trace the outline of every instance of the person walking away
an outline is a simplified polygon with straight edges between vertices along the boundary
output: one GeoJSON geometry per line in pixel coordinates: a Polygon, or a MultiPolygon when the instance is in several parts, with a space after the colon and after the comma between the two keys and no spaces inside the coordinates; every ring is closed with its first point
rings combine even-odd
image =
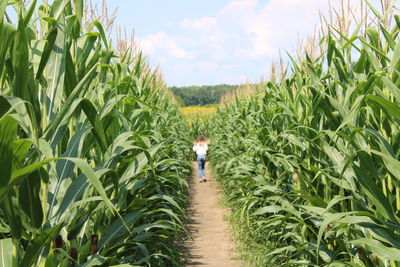
{"type": "Polygon", "coordinates": [[[198,172],[199,182],[206,182],[205,171],[206,156],[208,151],[208,142],[205,136],[203,135],[198,135],[195,142],[194,141],[193,151],[196,152],[196,155],[198,167],[198,172]]]}

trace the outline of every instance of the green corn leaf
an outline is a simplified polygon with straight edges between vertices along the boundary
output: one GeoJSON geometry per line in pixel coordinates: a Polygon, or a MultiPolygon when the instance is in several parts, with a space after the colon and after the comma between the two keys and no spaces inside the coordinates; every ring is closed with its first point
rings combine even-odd
{"type": "Polygon", "coordinates": [[[43,73],[47,64],[54,47],[56,41],[58,29],[57,31],[56,21],[55,20],[51,18],[47,18],[46,20],[49,24],[50,29],[49,30],[46,35],[45,40],[46,42],[44,47],[39,65],[37,69],[36,75],[36,79],[39,79],[43,73]]]}
{"type": "Polygon", "coordinates": [[[384,84],[390,91],[392,93],[396,100],[400,102],[400,93],[397,86],[387,77],[385,77],[385,76],[381,78],[384,84]]]}
{"type": "Polygon", "coordinates": [[[13,255],[14,249],[13,243],[11,238],[6,238],[8,239],[1,239],[0,242],[0,265],[5,267],[7,266],[11,266],[9,267],[15,266],[15,259],[13,255]]]}
{"type": "Polygon", "coordinates": [[[3,0],[0,4],[0,25],[2,24],[5,12],[7,6],[8,0],[4,1],[3,0]]]}
{"type": "Polygon", "coordinates": [[[355,240],[351,240],[350,243],[357,246],[367,246],[371,251],[384,258],[385,259],[391,260],[400,261],[400,250],[396,248],[386,246],[385,244],[377,240],[370,238],[360,238],[355,240]]]}
{"type": "Polygon", "coordinates": [[[73,0],[75,10],[77,14],[80,24],[82,24],[82,21],[84,9],[84,0],[73,0]]]}
{"type": "Polygon", "coordinates": [[[85,190],[87,189],[89,182],[85,175],[81,174],[72,182],[65,193],[59,208],[58,207],[56,215],[60,217],[61,217],[74,202],[78,200],[82,197],[85,190]]]}
{"type": "Polygon", "coordinates": [[[102,123],[96,109],[92,103],[88,100],[87,99],[83,99],[79,105],[85,113],[89,120],[93,128],[92,131],[93,134],[96,138],[103,152],[105,152],[107,148],[107,144],[102,123]]]}
{"type": "Polygon", "coordinates": [[[21,266],[30,266],[33,264],[43,247],[49,244],[54,240],[57,235],[59,235],[60,231],[63,226],[62,224],[55,226],[48,229],[43,232],[35,238],[30,241],[25,251],[25,253],[21,262],[21,266]]]}
{"type": "Polygon", "coordinates": [[[367,95],[366,98],[367,102],[376,104],[388,114],[398,120],[400,120],[400,107],[396,104],[381,97],[372,95],[367,95]]]}
{"type": "Polygon", "coordinates": [[[79,104],[80,100],[81,99],[77,99],[79,94],[81,93],[87,80],[88,80],[95,71],[97,66],[94,66],[91,70],[87,72],[85,76],[77,85],[66,100],[61,109],[55,118],[49,125],[45,133],[46,139],[49,139],[51,135],[55,133],[57,127],[60,125],[61,121],[66,119],[70,116],[66,114],[72,114],[75,110],[70,108],[73,104],[75,107],[79,104]]]}
{"type": "Polygon", "coordinates": [[[66,65],[65,82],[65,86],[64,91],[67,98],[68,98],[71,93],[78,83],[77,78],[75,71],[75,67],[71,54],[69,50],[67,50],[66,53],[66,65]]]}
{"type": "Polygon", "coordinates": [[[375,7],[374,7],[369,0],[364,0],[367,4],[368,6],[375,15],[378,18],[382,21],[384,20],[383,17],[375,7]]]}
{"type": "Polygon", "coordinates": [[[32,63],[34,75],[35,73],[36,75],[39,69],[40,62],[42,58],[44,49],[47,43],[47,41],[43,40],[34,40],[36,41],[31,41],[30,48],[31,46],[31,53],[30,62],[32,63]]]}
{"type": "Polygon", "coordinates": [[[9,225],[11,235],[15,241],[21,239],[22,235],[22,231],[23,229],[21,216],[17,200],[15,196],[15,192],[9,192],[4,198],[0,198],[0,208],[9,225]]]}
{"type": "Polygon", "coordinates": [[[30,6],[24,17],[24,22],[25,28],[31,20],[33,14],[36,7],[37,1],[38,0],[33,0],[30,4],[30,6]]]}
{"type": "Polygon", "coordinates": [[[65,21],[64,16],[57,22],[57,34],[49,59],[47,63],[47,78],[48,88],[46,91],[48,98],[46,102],[46,109],[47,111],[45,119],[50,122],[55,119],[56,115],[59,111],[63,98],[63,90],[65,73],[66,63],[66,46],[65,25],[65,21]]]}
{"type": "Polygon", "coordinates": [[[18,195],[19,197],[19,202],[23,211],[27,214],[31,222],[31,225],[36,228],[40,228],[42,226],[43,218],[43,213],[40,195],[41,185],[41,180],[39,171],[36,171],[32,173],[20,183],[18,195]]]}
{"type": "Polygon", "coordinates": [[[381,23],[380,25],[380,29],[382,32],[388,44],[392,50],[394,50],[396,45],[396,43],[394,39],[393,39],[391,35],[381,23]]]}
{"type": "Polygon", "coordinates": [[[32,146],[32,142],[26,139],[22,139],[15,141],[13,144],[13,156],[12,171],[14,172],[22,168],[23,168],[24,163],[32,146]]]}
{"type": "Polygon", "coordinates": [[[24,23],[20,13],[19,18],[18,28],[15,36],[13,50],[12,63],[14,75],[13,90],[14,96],[22,98],[23,100],[30,101],[30,93],[28,90],[28,84],[29,62],[29,58],[28,41],[26,35],[26,31],[24,23]]]}
{"type": "Polygon", "coordinates": [[[101,250],[105,248],[105,247],[116,239],[119,238],[124,235],[128,235],[129,233],[126,229],[123,222],[124,222],[129,225],[135,225],[135,222],[142,216],[142,212],[140,211],[136,211],[130,213],[123,217],[123,219],[118,219],[114,222],[106,229],[105,230],[99,242],[98,246],[99,250],[101,250]]]}
{"type": "Polygon", "coordinates": [[[354,67],[354,72],[358,73],[362,73],[366,71],[367,71],[366,66],[367,60],[367,56],[364,50],[362,50],[361,53],[361,55],[359,59],[356,63],[354,67]]]}
{"type": "Polygon", "coordinates": [[[93,22],[94,26],[95,25],[99,32],[101,37],[104,44],[104,47],[108,48],[108,45],[106,35],[103,27],[100,22],[96,20],[96,21],[93,22]]]}
{"type": "MultiPolygon", "coordinates": [[[[6,22],[2,21],[1,23],[0,21],[0,33],[2,37],[2,42],[0,42],[0,73],[4,73],[3,72],[6,66],[7,58],[7,54],[10,49],[11,44],[15,37],[14,37],[17,30],[14,26],[6,22]]],[[[1,78],[0,81],[2,80],[1,78]]]]}
{"type": "Polygon", "coordinates": [[[11,116],[6,116],[0,120],[0,167],[1,171],[0,188],[6,187],[11,178],[12,174],[12,164],[14,160],[13,149],[13,142],[16,137],[17,127],[17,123],[11,116]]]}
{"type": "Polygon", "coordinates": [[[396,83],[397,85],[399,78],[400,66],[400,42],[397,42],[396,47],[395,45],[394,53],[392,58],[390,68],[391,66],[392,80],[392,81],[396,83]]]}
{"type": "Polygon", "coordinates": [[[28,175],[32,173],[40,168],[45,165],[57,159],[48,159],[38,162],[34,163],[16,171],[12,173],[12,176],[6,187],[0,188],[0,199],[1,201],[8,192],[13,190],[14,186],[18,184],[28,175]]]}
{"type": "Polygon", "coordinates": [[[69,0],[56,0],[52,3],[51,8],[50,15],[58,21],[64,13],[64,11],[66,7],[70,2],[69,0]]]}
{"type": "Polygon", "coordinates": [[[380,41],[379,34],[376,28],[377,27],[368,27],[366,30],[366,32],[370,40],[372,46],[376,48],[380,47],[380,41]]]}

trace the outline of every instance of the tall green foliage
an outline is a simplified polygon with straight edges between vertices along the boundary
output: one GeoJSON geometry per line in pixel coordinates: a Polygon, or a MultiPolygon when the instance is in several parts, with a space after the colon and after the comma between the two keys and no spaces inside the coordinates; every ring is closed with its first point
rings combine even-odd
{"type": "Polygon", "coordinates": [[[395,14],[393,26],[387,23],[391,9],[381,16],[374,8],[372,12],[377,16],[378,26],[370,26],[363,34],[361,25],[348,35],[332,27],[329,34],[322,39],[321,44],[328,49],[319,57],[314,59],[306,54],[304,58],[292,62],[292,74],[280,81],[261,84],[263,92],[246,100],[238,99],[219,109],[213,120],[213,145],[211,149],[212,164],[225,189],[228,201],[233,207],[233,217],[238,235],[247,251],[248,260],[264,266],[400,266],[400,192],[400,144],[399,140],[400,98],[400,45],[399,41],[400,17],[395,14]]]}
{"type": "Polygon", "coordinates": [[[0,113],[0,240],[1,260],[11,266],[90,266],[122,264],[170,266],[178,263],[179,253],[171,244],[183,230],[182,223],[184,202],[187,186],[185,178],[189,175],[190,167],[186,161],[189,131],[178,109],[172,104],[164,84],[141,57],[129,51],[119,57],[115,53],[99,21],[83,23],[84,1],[54,0],[51,5],[44,3],[37,8],[35,0],[27,10],[20,1],[0,1],[0,113]],[[18,23],[11,22],[5,11],[8,4],[18,15],[18,23]]]}

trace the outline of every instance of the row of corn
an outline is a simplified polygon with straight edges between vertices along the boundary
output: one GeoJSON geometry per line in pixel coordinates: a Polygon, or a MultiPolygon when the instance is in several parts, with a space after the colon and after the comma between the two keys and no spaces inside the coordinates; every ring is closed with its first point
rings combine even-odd
{"type": "Polygon", "coordinates": [[[257,266],[400,266],[400,44],[399,40],[400,18],[395,2],[385,1],[386,7],[382,12],[365,0],[372,21],[366,18],[344,31],[331,24],[319,44],[323,48],[320,54],[314,56],[307,50],[296,59],[292,58],[289,71],[279,80],[262,83],[247,98],[237,98],[220,107],[212,121],[213,129],[211,156],[212,165],[225,191],[227,201],[232,208],[232,216],[234,234],[238,240],[245,260],[257,266]]]}
{"type": "Polygon", "coordinates": [[[179,251],[170,243],[177,242],[184,231],[182,224],[187,186],[185,178],[191,173],[186,157],[190,141],[184,134],[189,132],[180,112],[171,102],[164,83],[148,66],[145,59],[131,47],[119,53],[115,51],[106,31],[98,20],[87,20],[85,0],[64,0],[44,1],[39,3],[35,0],[25,8],[23,1],[1,0],[0,5],[0,213],[0,265],[5,267],[16,266],[108,266],[124,264],[123,266],[170,266],[179,264],[179,251]]]}

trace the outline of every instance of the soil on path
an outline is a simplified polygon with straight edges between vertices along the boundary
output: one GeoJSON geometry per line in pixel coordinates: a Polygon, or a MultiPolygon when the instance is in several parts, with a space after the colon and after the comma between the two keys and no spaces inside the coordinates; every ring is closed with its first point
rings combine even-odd
{"type": "Polygon", "coordinates": [[[228,224],[223,218],[229,213],[218,204],[221,194],[207,165],[206,168],[206,174],[207,182],[199,183],[197,176],[197,164],[193,162],[194,170],[191,186],[191,197],[190,206],[188,210],[190,218],[189,226],[189,230],[194,239],[187,242],[188,248],[185,266],[207,266],[222,267],[226,266],[233,267],[240,267],[240,262],[234,259],[234,242],[230,239],[228,229],[228,224]]]}

